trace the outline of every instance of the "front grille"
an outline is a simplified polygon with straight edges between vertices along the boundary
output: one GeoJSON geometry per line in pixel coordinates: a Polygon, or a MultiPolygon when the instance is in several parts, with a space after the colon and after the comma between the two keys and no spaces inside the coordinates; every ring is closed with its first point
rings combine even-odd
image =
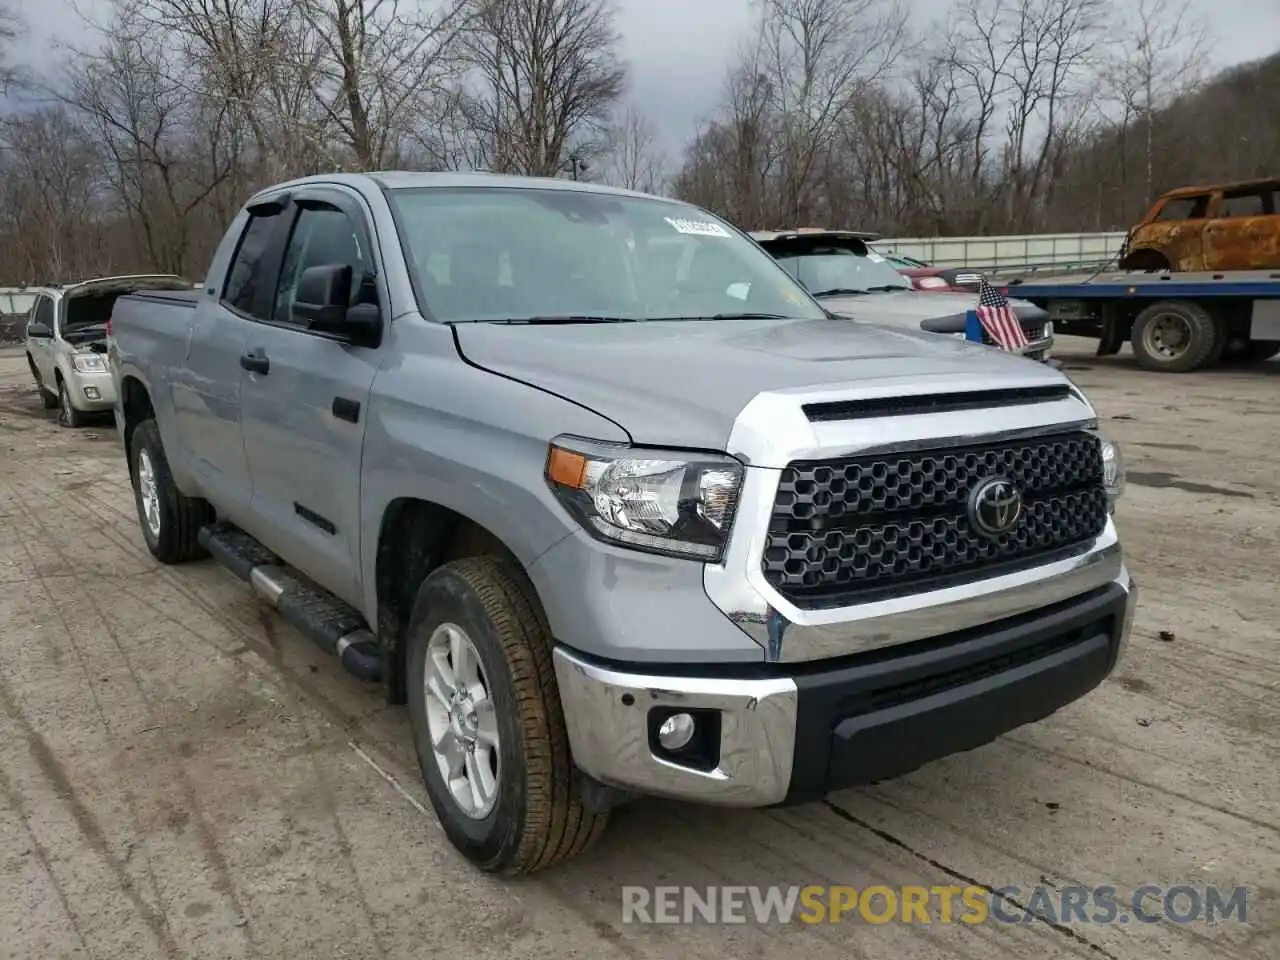
{"type": "Polygon", "coordinates": [[[900,588],[933,589],[1038,564],[1076,551],[1102,533],[1108,517],[1100,446],[1096,437],[1082,431],[1050,436],[988,444],[821,461],[794,462],[782,472],[761,564],[767,581],[798,606],[811,608],[867,601],[900,592],[900,588]],[[1023,497],[1023,511],[1012,531],[993,539],[972,527],[968,515],[968,496],[980,482],[997,477],[1013,482],[1023,497]]]}

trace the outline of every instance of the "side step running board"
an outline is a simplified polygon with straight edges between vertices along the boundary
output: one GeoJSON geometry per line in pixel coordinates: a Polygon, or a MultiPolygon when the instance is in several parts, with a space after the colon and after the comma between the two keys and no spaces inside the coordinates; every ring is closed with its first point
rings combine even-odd
{"type": "Polygon", "coordinates": [[[211,555],[235,575],[250,584],[256,593],[277,609],[283,618],[328,653],[336,655],[341,665],[347,672],[364,681],[377,682],[382,677],[380,651],[375,637],[367,628],[363,617],[352,607],[325,591],[309,583],[285,567],[281,560],[246,533],[228,525],[203,526],[197,538],[211,555]]]}

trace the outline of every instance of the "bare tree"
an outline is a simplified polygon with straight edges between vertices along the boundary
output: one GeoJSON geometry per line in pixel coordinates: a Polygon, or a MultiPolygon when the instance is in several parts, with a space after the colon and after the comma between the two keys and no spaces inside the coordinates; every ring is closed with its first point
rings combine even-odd
{"type": "Polygon", "coordinates": [[[554,177],[563,170],[570,150],[598,151],[612,111],[624,88],[625,68],[616,56],[617,37],[608,0],[476,0],[478,13],[466,36],[472,71],[468,116],[491,169],[554,177]]]}
{"type": "Polygon", "coordinates": [[[26,32],[25,23],[19,15],[7,1],[0,4],[0,94],[7,94],[21,80],[22,72],[11,63],[10,54],[13,44],[24,36],[26,32]]]}
{"type": "Polygon", "coordinates": [[[662,193],[668,180],[667,159],[658,143],[658,131],[650,119],[633,106],[628,106],[608,133],[608,148],[604,168],[604,178],[613,185],[651,193],[662,193]]]}
{"type": "Polygon", "coordinates": [[[1206,23],[1190,12],[1190,0],[1136,0],[1135,6],[1128,10],[1132,32],[1114,45],[1103,77],[1109,86],[1107,93],[1121,108],[1121,128],[1125,129],[1135,120],[1140,124],[1143,147],[1143,209],[1154,200],[1155,186],[1154,136],[1157,112],[1181,95],[1194,88],[1203,78],[1209,46],[1209,31],[1206,23]]]}
{"type": "Polygon", "coordinates": [[[784,145],[780,216],[789,221],[809,220],[812,215],[812,177],[820,155],[831,148],[837,123],[860,95],[880,82],[904,46],[907,12],[896,0],[762,0],[761,63],[768,78],[771,106],[779,116],[784,145]]]}
{"type": "Polygon", "coordinates": [[[210,252],[204,247],[193,249],[204,207],[237,167],[241,146],[225,99],[193,97],[192,92],[203,84],[179,61],[133,7],[120,7],[110,25],[111,32],[97,52],[82,49],[68,70],[65,100],[98,136],[107,160],[106,184],[141,237],[144,256],[158,269],[178,273],[196,266],[210,252]]]}

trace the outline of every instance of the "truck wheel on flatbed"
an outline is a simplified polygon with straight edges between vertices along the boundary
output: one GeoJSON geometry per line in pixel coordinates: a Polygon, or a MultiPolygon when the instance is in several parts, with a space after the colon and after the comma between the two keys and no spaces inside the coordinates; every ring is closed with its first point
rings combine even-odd
{"type": "Polygon", "coordinates": [[[483,870],[509,875],[530,873],[580,853],[602,833],[608,815],[585,810],[572,760],[553,667],[550,629],[525,573],[499,557],[483,556],[459,560],[436,569],[424,580],[415,600],[408,632],[408,704],[415,747],[431,801],[451,843],[483,870]]]}
{"type": "Polygon", "coordinates": [[[130,471],[140,525],[147,547],[155,558],[168,565],[204,558],[208,554],[198,542],[199,529],[213,519],[213,510],[203,499],[188,497],[181,493],[174,483],[155,421],[148,419],[137,425],[132,433],[129,452],[130,471]]]}
{"type": "Polygon", "coordinates": [[[57,395],[50,392],[45,386],[42,378],[36,365],[30,354],[27,354],[28,365],[35,381],[42,404],[43,409],[48,410],[58,407],[59,403],[59,399],[57,395]]]}
{"type": "Polygon", "coordinates": [[[1190,372],[1214,363],[1220,355],[1224,344],[1224,334],[1212,314],[1200,304],[1191,301],[1167,300],[1152,304],[1138,314],[1132,327],[1131,344],[1138,365],[1146,369],[1169,372],[1190,372]]]}

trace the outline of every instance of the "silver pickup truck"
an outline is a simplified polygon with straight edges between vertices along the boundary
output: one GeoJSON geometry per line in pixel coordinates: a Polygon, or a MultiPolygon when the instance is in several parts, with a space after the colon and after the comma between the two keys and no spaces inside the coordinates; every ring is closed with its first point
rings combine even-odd
{"type": "Polygon", "coordinates": [[[1083,696],[1113,670],[1129,633],[1136,595],[1111,515],[1124,481],[1117,449],[1098,433],[1094,408],[1058,371],[962,341],[835,318],[737,228],[685,203],[574,182],[465,174],[323,175],[275,186],[254,197],[234,220],[199,291],[140,293],[117,301],[111,350],[117,412],[146,545],[165,564],[213,555],[309,637],[406,711],[428,794],[451,841],[481,868],[514,875],[579,853],[599,834],[613,805],[642,794],[738,806],[777,806],[902,773],[940,756],[977,746],[1083,696]],[[693,269],[672,273],[672,245],[688,248],[693,269]]]}

